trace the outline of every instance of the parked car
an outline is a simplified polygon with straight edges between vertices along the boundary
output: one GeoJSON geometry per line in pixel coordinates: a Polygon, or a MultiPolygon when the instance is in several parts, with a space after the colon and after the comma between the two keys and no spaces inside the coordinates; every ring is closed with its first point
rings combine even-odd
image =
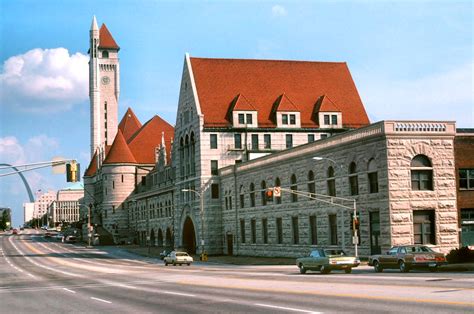
{"type": "Polygon", "coordinates": [[[353,268],[359,266],[360,262],[359,258],[352,256],[348,256],[343,250],[337,249],[329,249],[317,248],[312,250],[308,256],[303,257],[296,259],[296,264],[301,272],[299,273],[305,274],[308,270],[315,271],[319,271],[323,274],[327,274],[334,270],[343,270],[347,273],[351,273],[353,268]]]}
{"type": "Polygon", "coordinates": [[[62,233],[58,233],[53,237],[57,240],[62,241],[64,237],[64,234],[62,233]]]}
{"type": "Polygon", "coordinates": [[[13,230],[12,228],[12,235],[17,235],[18,233],[18,229],[14,228],[13,230]]]}
{"type": "Polygon", "coordinates": [[[417,268],[427,268],[433,272],[437,271],[438,267],[448,263],[444,254],[433,251],[430,247],[422,245],[408,245],[406,246],[394,246],[384,254],[370,256],[368,264],[374,267],[375,272],[381,272],[385,269],[398,269],[402,272],[408,272],[412,269],[417,268]]]}
{"type": "Polygon", "coordinates": [[[75,243],[76,241],[76,237],[72,235],[69,235],[65,237],[65,242],[70,243],[75,243]]]}
{"type": "Polygon", "coordinates": [[[194,259],[185,252],[181,252],[173,251],[168,254],[168,255],[164,257],[164,263],[166,267],[168,264],[172,264],[174,266],[177,264],[181,265],[186,263],[189,267],[193,261],[193,260],[194,259]]]}
{"type": "Polygon", "coordinates": [[[160,259],[163,260],[168,254],[172,252],[171,250],[165,250],[167,249],[163,250],[160,254],[160,259]]]}
{"type": "Polygon", "coordinates": [[[52,233],[48,232],[47,231],[44,235],[44,238],[51,238],[52,237],[52,233]]]}

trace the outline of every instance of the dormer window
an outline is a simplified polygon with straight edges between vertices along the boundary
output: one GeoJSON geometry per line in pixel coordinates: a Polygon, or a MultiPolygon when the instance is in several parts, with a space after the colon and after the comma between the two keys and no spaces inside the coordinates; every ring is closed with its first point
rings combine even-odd
{"type": "Polygon", "coordinates": [[[288,125],[288,114],[282,114],[282,124],[284,125],[288,125]]]}
{"type": "Polygon", "coordinates": [[[107,59],[109,58],[109,52],[107,51],[103,51],[102,54],[102,58],[107,59]]]}
{"type": "Polygon", "coordinates": [[[232,101],[229,113],[231,114],[234,127],[258,127],[257,118],[258,113],[256,109],[244,95],[238,94],[236,98],[232,101]]]}
{"type": "Polygon", "coordinates": [[[237,123],[234,122],[234,126],[237,127],[257,127],[257,125],[253,122],[256,121],[256,116],[257,112],[235,112],[234,110],[234,119],[237,123]]]}

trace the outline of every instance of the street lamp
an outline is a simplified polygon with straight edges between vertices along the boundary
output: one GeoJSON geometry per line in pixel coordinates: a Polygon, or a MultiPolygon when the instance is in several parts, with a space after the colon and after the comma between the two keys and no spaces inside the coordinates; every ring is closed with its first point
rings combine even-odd
{"type": "Polygon", "coordinates": [[[182,192],[192,192],[196,194],[197,194],[200,199],[200,212],[201,236],[201,260],[203,261],[207,260],[204,255],[205,253],[204,247],[205,249],[204,232],[203,213],[203,191],[199,192],[192,189],[181,189],[182,192]]]}
{"type": "MultiPolygon", "coordinates": [[[[352,221],[353,233],[353,238],[352,240],[354,245],[355,255],[357,258],[358,254],[358,236],[356,226],[357,212],[356,199],[347,199],[348,201],[352,201],[353,203],[353,217],[352,221]]],[[[316,161],[327,160],[331,161],[333,163],[337,166],[339,166],[342,170],[343,166],[339,164],[334,160],[327,157],[315,156],[311,158],[316,161]]]]}
{"type": "Polygon", "coordinates": [[[91,228],[91,212],[93,205],[91,202],[88,206],[84,205],[85,204],[81,204],[78,206],[83,206],[87,208],[88,210],[87,216],[88,220],[87,224],[87,228],[88,246],[86,247],[90,248],[91,246],[92,231],[91,228]]]}

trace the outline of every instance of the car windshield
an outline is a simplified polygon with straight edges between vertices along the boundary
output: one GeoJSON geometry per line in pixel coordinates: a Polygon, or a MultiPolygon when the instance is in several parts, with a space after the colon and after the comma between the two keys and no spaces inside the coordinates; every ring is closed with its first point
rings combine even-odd
{"type": "Polygon", "coordinates": [[[419,253],[434,252],[431,248],[424,246],[415,246],[411,247],[407,247],[407,252],[415,253],[419,253]]]}
{"type": "Polygon", "coordinates": [[[178,252],[180,253],[176,253],[176,256],[188,256],[188,254],[186,253],[178,252]]]}
{"type": "Polygon", "coordinates": [[[326,249],[328,250],[324,250],[326,256],[346,256],[346,254],[343,250],[335,249],[326,249]]]}

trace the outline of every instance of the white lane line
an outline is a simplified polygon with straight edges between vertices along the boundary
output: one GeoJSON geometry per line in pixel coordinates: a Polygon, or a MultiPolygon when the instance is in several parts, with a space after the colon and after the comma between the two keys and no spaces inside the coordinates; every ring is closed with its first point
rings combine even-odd
{"type": "Polygon", "coordinates": [[[76,292],[67,288],[64,288],[62,289],[71,293],[76,293],[76,292]]]}
{"type": "Polygon", "coordinates": [[[318,312],[306,310],[293,308],[277,306],[265,304],[261,304],[257,303],[255,305],[263,307],[272,308],[277,309],[290,311],[297,312],[309,313],[316,314],[322,313],[323,312],[318,312]]]}
{"type": "Polygon", "coordinates": [[[123,284],[119,284],[116,286],[118,286],[131,289],[137,289],[137,287],[125,285],[123,284]]]}
{"type": "Polygon", "coordinates": [[[168,291],[162,291],[162,293],[167,294],[174,295],[185,296],[192,297],[196,297],[196,295],[190,294],[181,293],[168,291]]]}
{"type": "Polygon", "coordinates": [[[29,273],[27,273],[27,275],[33,278],[37,278],[35,276],[29,273]]]}
{"type": "Polygon", "coordinates": [[[106,303],[110,304],[113,302],[109,301],[103,299],[92,297],[90,297],[91,299],[106,303]]]}

